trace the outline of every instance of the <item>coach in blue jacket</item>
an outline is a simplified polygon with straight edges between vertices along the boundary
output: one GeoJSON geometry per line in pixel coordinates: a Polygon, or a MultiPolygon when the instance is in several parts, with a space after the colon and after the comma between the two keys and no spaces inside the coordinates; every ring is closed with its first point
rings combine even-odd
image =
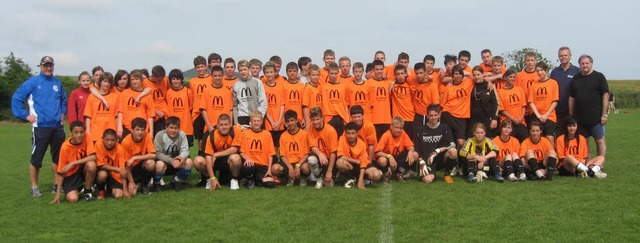
{"type": "Polygon", "coordinates": [[[51,146],[52,167],[55,181],[58,159],[61,146],[65,139],[65,134],[62,123],[64,116],[67,112],[67,97],[60,80],[53,76],[54,68],[54,62],[53,58],[49,56],[44,56],[40,62],[40,74],[27,79],[18,89],[14,94],[11,102],[13,114],[17,118],[29,121],[32,125],[32,140],[31,159],[29,169],[31,184],[31,194],[34,198],[42,195],[38,187],[38,177],[44,155],[47,149],[47,146],[51,146]],[[25,109],[24,101],[27,101],[29,109],[25,109]]]}

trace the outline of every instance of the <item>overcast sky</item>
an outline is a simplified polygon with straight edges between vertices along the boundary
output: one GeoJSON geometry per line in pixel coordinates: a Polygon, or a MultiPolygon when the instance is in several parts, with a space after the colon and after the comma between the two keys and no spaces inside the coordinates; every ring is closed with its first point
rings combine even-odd
{"type": "Polygon", "coordinates": [[[322,52],[329,47],[339,56],[349,56],[353,61],[370,62],[376,50],[387,52],[387,63],[393,62],[402,51],[410,54],[412,64],[421,60],[427,53],[436,56],[436,66],[442,66],[443,55],[466,49],[472,53],[471,64],[481,63],[480,50],[490,48],[495,55],[525,47],[537,48],[546,57],[557,63],[557,48],[568,45],[573,51],[573,63],[577,65],[579,54],[591,54],[594,59],[594,69],[602,72],[610,79],[640,79],[636,59],[640,51],[640,18],[637,12],[640,2],[630,0],[588,1],[541,0],[537,1],[476,0],[369,0],[365,1],[331,0],[312,1],[298,0],[195,0],[181,1],[159,0],[134,0],[130,1],[110,0],[14,0],[3,1],[0,13],[0,54],[3,58],[11,52],[25,61],[36,71],[39,59],[44,55],[51,55],[56,60],[56,74],[76,75],[97,65],[103,66],[107,71],[128,70],[161,64],[168,70],[174,68],[191,69],[194,56],[216,52],[236,60],[258,58],[264,61],[273,55],[280,55],[285,63],[296,60],[301,56],[310,56],[315,64],[321,64],[322,52]]]}

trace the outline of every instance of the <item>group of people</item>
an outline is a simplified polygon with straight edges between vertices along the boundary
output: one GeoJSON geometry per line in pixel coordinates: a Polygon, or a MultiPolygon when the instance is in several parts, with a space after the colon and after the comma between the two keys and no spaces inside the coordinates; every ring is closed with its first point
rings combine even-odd
{"type": "Polygon", "coordinates": [[[154,66],[150,73],[145,69],[119,70],[113,75],[99,66],[78,76],[79,87],[67,97],[59,80],[53,75],[54,60],[47,55],[40,60],[40,73],[24,82],[12,97],[12,108],[15,116],[33,124],[32,149],[30,165],[31,195],[39,198],[38,176],[47,147],[51,147],[54,175],[54,203],[58,202],[63,191],[67,201],[102,199],[109,195],[120,198],[162,190],[164,175],[173,175],[169,185],[179,191],[194,168],[201,176],[200,185],[211,191],[228,184],[232,191],[244,187],[287,185],[315,183],[315,188],[333,186],[336,179],[344,181],[344,187],[364,189],[368,183],[416,178],[428,184],[436,181],[436,171],[443,170],[445,183],[453,183],[453,176],[460,174],[470,182],[482,181],[490,175],[498,182],[534,179],[552,179],[554,174],[604,178],[605,151],[604,126],[607,122],[608,88],[605,76],[592,69],[592,58],[586,54],[579,58],[580,68],[572,65],[570,48],[563,47],[558,50],[559,66],[552,70],[532,53],[526,53],[524,70],[518,72],[506,69],[504,60],[487,49],[481,52],[482,62],[473,68],[469,64],[472,55],[467,51],[444,56],[444,68],[435,68],[435,56],[427,55],[411,68],[408,54],[400,53],[395,64],[385,65],[385,52],[377,51],[371,64],[353,63],[347,56],[337,59],[333,50],[323,52],[324,67],[313,64],[311,58],[305,57],[285,65],[286,77],[279,75],[283,60],[276,55],[264,64],[257,59],[236,61],[213,53],[207,59],[198,55],[193,62],[197,75],[186,84],[182,72],[176,68],[167,73],[161,65],[154,66]],[[598,155],[590,158],[586,138],[594,136],[598,155]],[[66,139],[62,123],[66,113],[71,138],[66,139]],[[198,155],[192,156],[189,151],[191,146],[198,146],[198,155]]]}

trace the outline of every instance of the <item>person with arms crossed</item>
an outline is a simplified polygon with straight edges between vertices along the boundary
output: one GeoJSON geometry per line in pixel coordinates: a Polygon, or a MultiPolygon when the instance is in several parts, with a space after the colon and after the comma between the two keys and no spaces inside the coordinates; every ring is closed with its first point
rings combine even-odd
{"type": "Polygon", "coordinates": [[[42,196],[38,186],[38,179],[42,161],[48,146],[50,146],[50,151],[52,159],[52,163],[51,167],[54,174],[54,183],[57,181],[58,173],[56,173],[59,159],[60,149],[65,139],[65,134],[62,122],[67,111],[67,97],[60,80],[53,75],[54,71],[54,62],[53,58],[49,56],[44,56],[39,63],[40,74],[27,79],[12,96],[11,103],[12,112],[15,117],[19,119],[25,120],[32,124],[32,145],[29,169],[29,174],[31,185],[31,194],[34,198],[42,196]],[[25,101],[28,103],[29,110],[25,110],[25,101]]]}
{"type": "MultiPolygon", "coordinates": [[[[68,98],[68,103],[67,107],[68,115],[67,113],[68,124],[70,124],[74,121],[84,121],[83,117],[85,108],[90,94],[91,94],[90,90],[91,82],[91,77],[88,72],[84,71],[78,76],[78,81],[79,87],[71,92],[68,98]]],[[[95,81],[96,86],[98,86],[97,82],[98,80],[96,76],[95,81]]]]}
{"type": "Polygon", "coordinates": [[[310,109],[317,106],[320,107],[322,106],[322,94],[320,93],[318,81],[320,77],[320,69],[317,65],[313,64],[309,67],[309,83],[305,85],[303,93],[302,114],[304,121],[302,124],[303,129],[307,130],[311,127],[310,109]]]}

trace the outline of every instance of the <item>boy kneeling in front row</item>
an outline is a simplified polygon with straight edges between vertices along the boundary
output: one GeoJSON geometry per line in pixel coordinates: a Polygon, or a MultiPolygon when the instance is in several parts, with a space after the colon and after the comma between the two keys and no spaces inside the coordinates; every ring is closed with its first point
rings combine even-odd
{"type": "Polygon", "coordinates": [[[54,199],[50,203],[60,203],[60,191],[64,188],[65,196],[68,202],[73,203],[78,201],[80,188],[84,185],[84,196],[85,200],[93,200],[93,191],[92,187],[96,172],[96,165],[95,163],[96,157],[93,144],[85,134],[85,125],[80,121],[75,121],[70,124],[71,138],[63,143],[60,150],[60,157],[58,163],[57,172],[59,175],[56,179],[56,194],[54,199]]]}
{"type": "Polygon", "coordinates": [[[345,125],[345,135],[340,137],[338,144],[336,166],[340,173],[349,177],[349,178],[343,187],[348,188],[353,187],[354,182],[357,182],[358,189],[365,189],[365,185],[364,181],[365,177],[370,180],[375,181],[379,181],[382,176],[382,172],[373,166],[368,158],[368,147],[365,142],[358,138],[358,127],[354,122],[350,122],[345,125]]]}

